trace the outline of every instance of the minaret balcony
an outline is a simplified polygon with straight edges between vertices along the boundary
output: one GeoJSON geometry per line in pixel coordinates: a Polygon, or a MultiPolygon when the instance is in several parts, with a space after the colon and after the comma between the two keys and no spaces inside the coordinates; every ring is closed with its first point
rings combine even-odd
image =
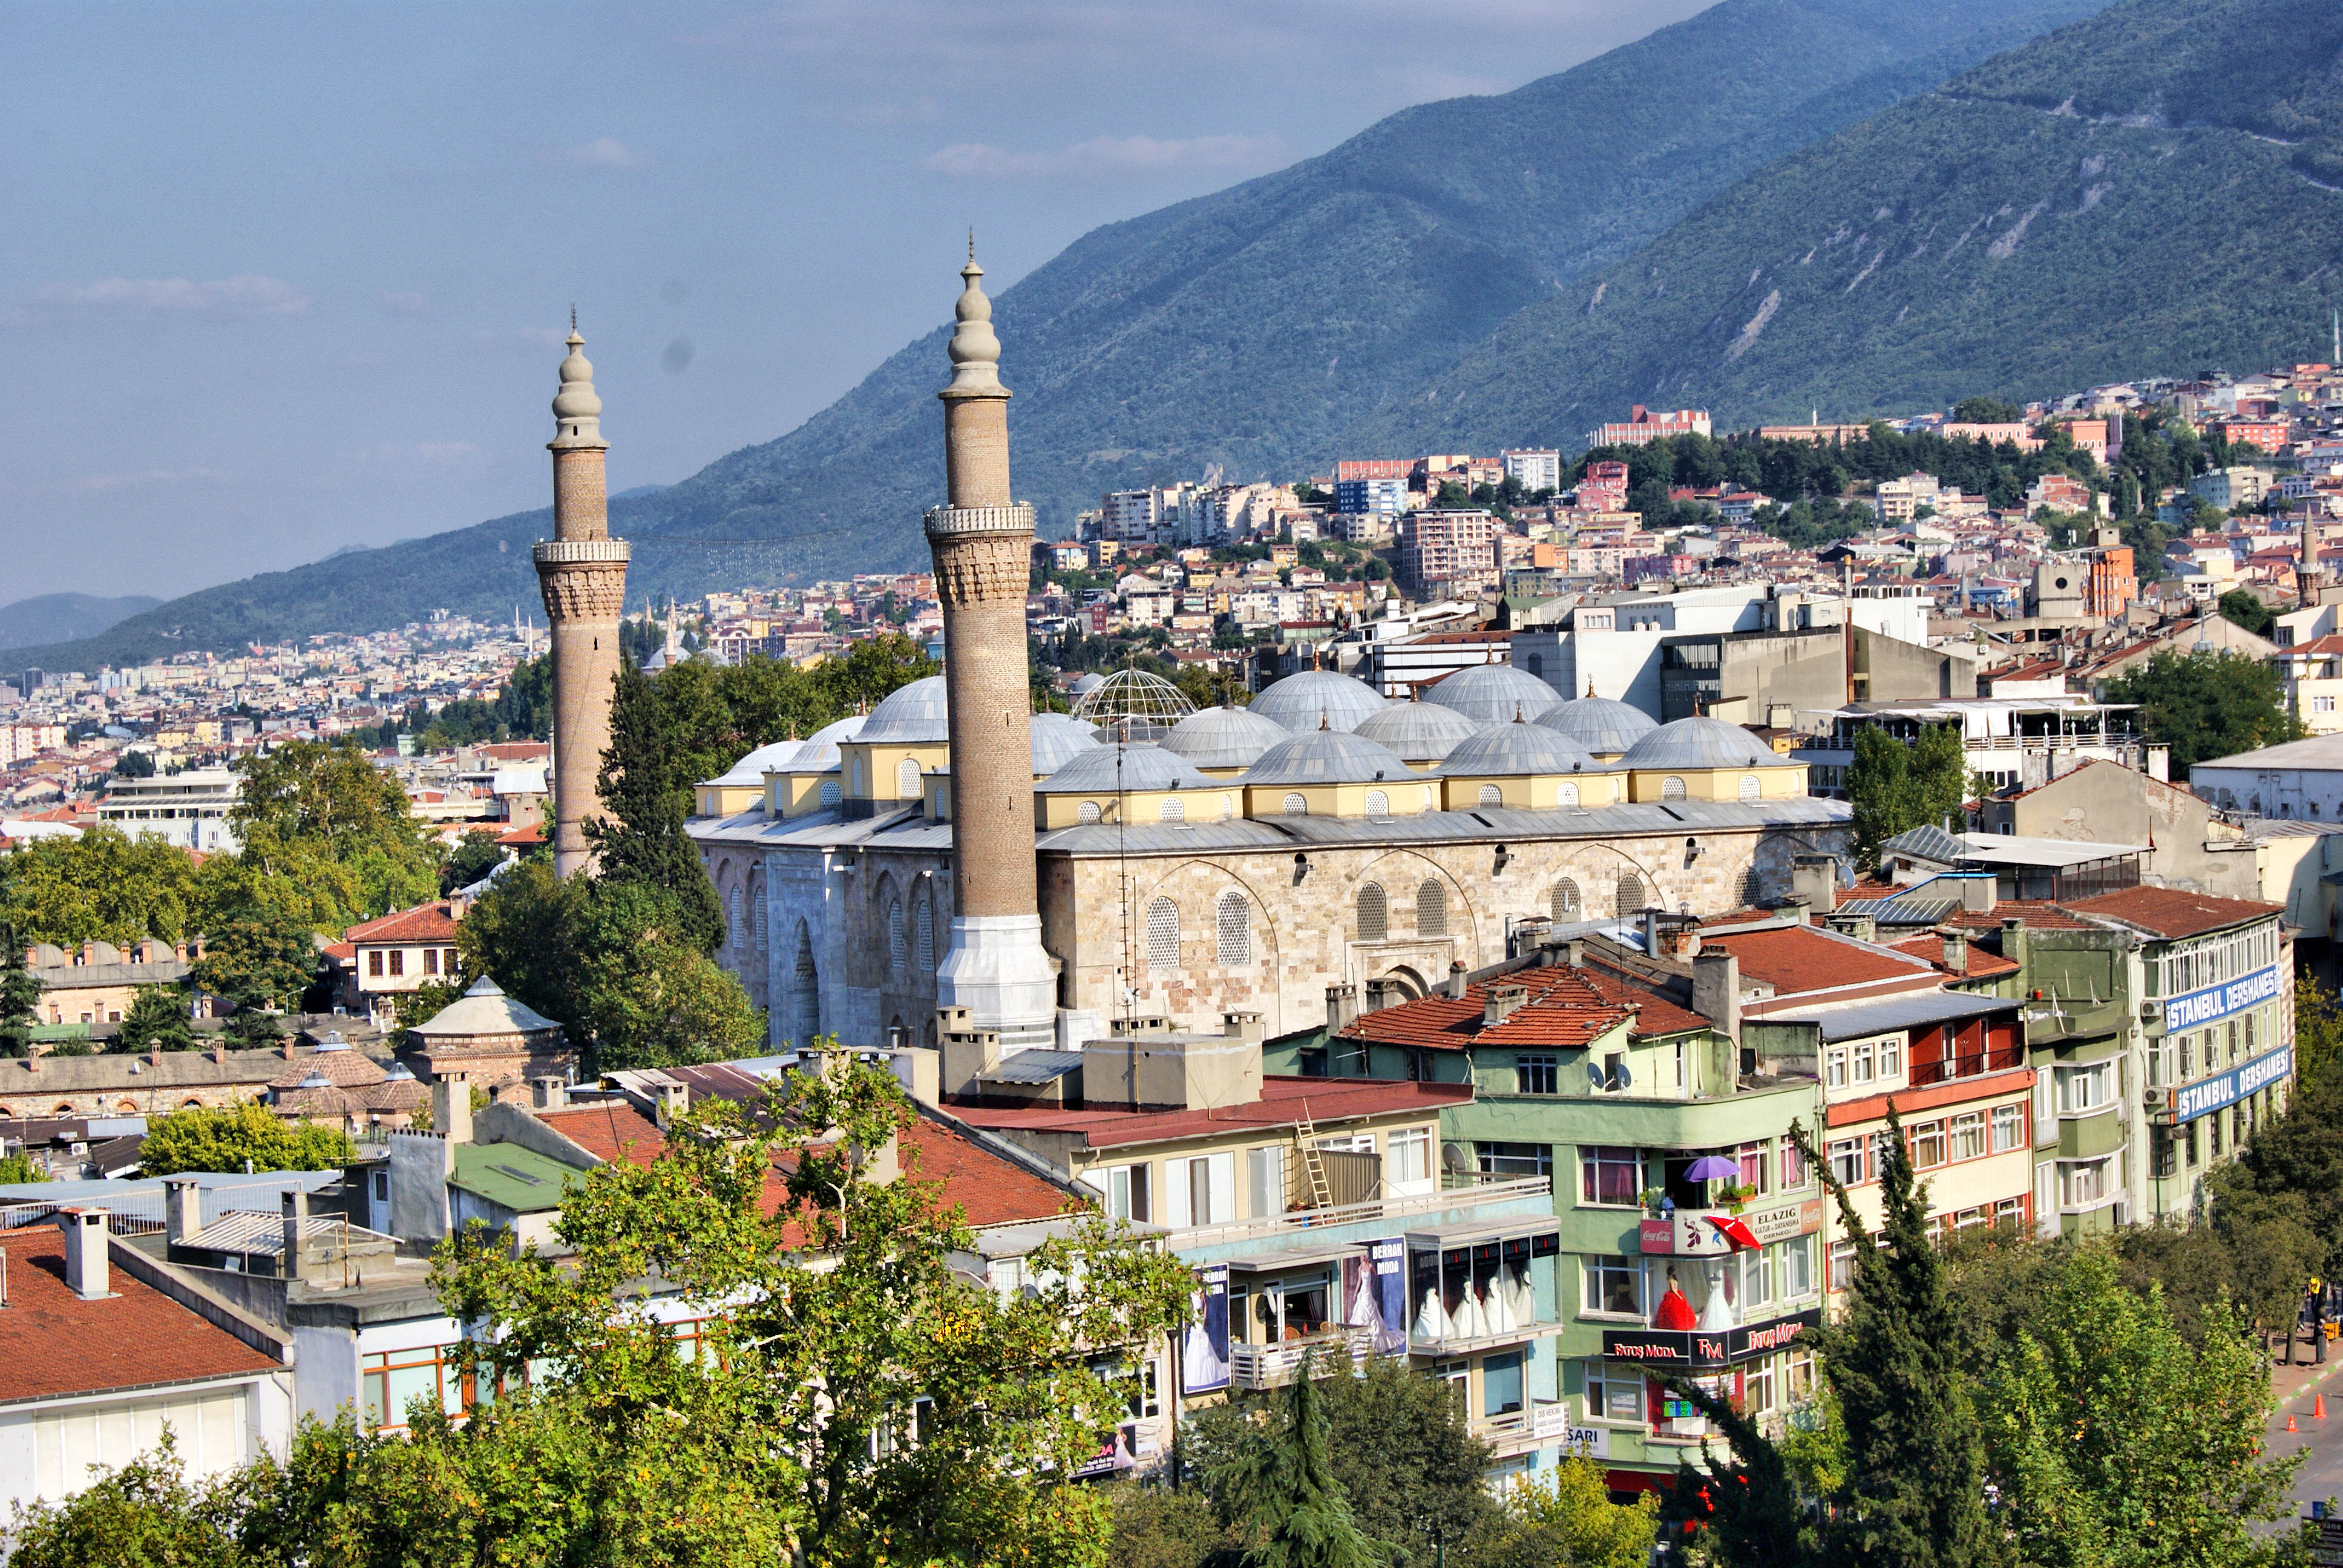
{"type": "Polygon", "coordinates": [[[532,547],[532,559],[538,566],[601,563],[627,563],[630,558],[630,544],[627,540],[616,538],[570,540],[538,540],[532,547]]]}
{"type": "Polygon", "coordinates": [[[1021,533],[1031,534],[1036,527],[1031,506],[1021,503],[1004,507],[958,508],[949,507],[930,508],[924,515],[925,532],[930,541],[940,541],[960,537],[1021,533]]]}

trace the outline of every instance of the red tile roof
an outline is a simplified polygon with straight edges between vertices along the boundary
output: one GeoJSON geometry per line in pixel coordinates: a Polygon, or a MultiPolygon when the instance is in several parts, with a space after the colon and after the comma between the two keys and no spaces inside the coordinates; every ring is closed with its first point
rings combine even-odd
{"type": "Polygon", "coordinates": [[[6,1233],[10,1302],[0,1316],[0,1403],[278,1370],[283,1365],[116,1266],[110,1271],[110,1298],[83,1302],[65,1283],[64,1236],[54,1224],[33,1224],[6,1233]]]}
{"type": "Polygon", "coordinates": [[[1604,994],[1583,970],[1563,967],[1525,969],[1469,985],[1462,1000],[1438,994],[1363,1015],[1336,1032],[1339,1038],[1418,1048],[1461,1050],[1476,1045],[1582,1047],[1629,1020],[1630,1007],[1604,994]],[[1511,1014],[1493,1025],[1484,1025],[1488,998],[1493,989],[1520,985],[1527,997],[1511,1014]]]}
{"type": "Polygon", "coordinates": [[[984,1147],[964,1128],[925,1115],[899,1138],[899,1151],[904,1167],[924,1180],[941,1181],[943,1201],[960,1206],[969,1225],[980,1227],[1044,1219],[1083,1207],[1080,1199],[1006,1156],[984,1147]]]}
{"type": "Polygon", "coordinates": [[[437,900],[349,927],[344,933],[346,941],[384,943],[446,943],[455,941],[458,930],[447,900],[437,900]]]}
{"type": "Polygon", "coordinates": [[[498,836],[497,842],[501,845],[537,845],[547,841],[542,821],[511,828],[498,836]]]}
{"type": "Polygon", "coordinates": [[[626,1102],[615,1099],[556,1110],[541,1110],[531,1112],[549,1127],[603,1161],[649,1166],[667,1147],[662,1131],[626,1102]]]}
{"type": "Polygon", "coordinates": [[[1770,984],[1778,996],[1837,989],[1872,982],[1912,979],[1936,983],[1936,972],[1916,958],[1809,925],[1721,934],[1703,930],[1703,952],[1719,949],[1737,958],[1742,982],[1770,984]]]}
{"type": "Polygon", "coordinates": [[[1316,1124],[1412,1111],[1430,1113],[1473,1100],[1471,1085],[1341,1079],[1271,1077],[1265,1077],[1260,1101],[1203,1111],[1131,1111],[1109,1108],[1000,1107],[952,1103],[945,1109],[972,1127],[1081,1134],[1086,1147],[1095,1149],[1202,1138],[1217,1132],[1290,1127],[1306,1113],[1316,1124]]]}
{"type": "MultiPolygon", "coordinates": [[[[1969,979],[1991,979],[2018,972],[2022,967],[1972,942],[1967,949],[1964,975],[1969,979]]],[[[1929,932],[1889,944],[1897,950],[1920,958],[1947,973],[1943,958],[1943,938],[1936,933],[1929,932]]]]}
{"type": "Polygon", "coordinates": [[[1710,1020],[1679,1005],[1662,993],[1621,972],[1596,966],[1591,960],[1584,974],[1606,1000],[1640,1009],[1629,1032],[1632,1038],[1645,1039],[1709,1029],[1710,1020]]]}
{"type": "Polygon", "coordinates": [[[2141,886],[2066,903],[2074,912],[2112,918],[2167,939],[2185,937],[2282,912],[2282,905],[2216,897],[2173,889],[2141,886]]]}

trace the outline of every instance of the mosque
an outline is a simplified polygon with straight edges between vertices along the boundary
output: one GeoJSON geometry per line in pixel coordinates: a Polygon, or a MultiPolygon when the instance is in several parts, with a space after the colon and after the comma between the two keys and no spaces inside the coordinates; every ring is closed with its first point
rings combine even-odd
{"type": "Polygon", "coordinates": [[[1848,807],[1807,796],[1805,769],[1738,726],[1703,717],[1662,725],[1627,704],[1591,697],[1565,701],[1540,678],[1506,665],[1463,669],[1403,702],[1330,669],[1289,675],[1242,707],[1192,710],[1169,685],[1124,671],[1068,714],[1028,714],[1022,608],[1031,511],[1010,502],[999,347],[970,256],[944,398],[951,501],[926,518],[946,614],[946,669],[807,739],[763,746],[700,787],[689,828],[728,918],[720,960],[768,1010],[774,1046],[834,1032],[850,1045],[938,1044],[939,1019],[998,1033],[997,1048],[960,1060],[993,1063],[1029,1048],[1071,1050],[1134,1020],[1218,1031],[1224,1013],[1256,1013],[1268,1039],[1317,1030],[1337,1010],[1423,995],[1452,973],[1502,961],[1525,928],[1634,917],[1647,907],[1714,913],[1788,895],[1796,856],[1846,853],[1848,807]]]}

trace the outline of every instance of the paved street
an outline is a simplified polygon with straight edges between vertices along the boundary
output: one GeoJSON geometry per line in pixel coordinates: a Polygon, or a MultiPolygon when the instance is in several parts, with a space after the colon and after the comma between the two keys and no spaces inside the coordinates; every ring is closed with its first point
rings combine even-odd
{"type": "MultiPolygon", "coordinates": [[[[2308,1456],[2295,1480],[2296,1518],[2306,1515],[2312,1498],[2343,1498],[2343,1385],[2333,1375],[2343,1371],[2343,1345],[2329,1345],[2326,1365],[2280,1365],[2273,1367],[2273,1389],[2280,1400],[2270,1423],[2270,1453],[2279,1456],[2308,1451],[2308,1456]],[[2328,1415],[2322,1420],[2313,1417],[2314,1397],[2321,1392],[2328,1396],[2328,1415]],[[2288,1414],[2294,1415],[2299,1431],[2292,1434],[2284,1431],[2288,1414]]],[[[2296,1355],[2308,1355],[2308,1345],[2298,1340],[2296,1355]]]]}

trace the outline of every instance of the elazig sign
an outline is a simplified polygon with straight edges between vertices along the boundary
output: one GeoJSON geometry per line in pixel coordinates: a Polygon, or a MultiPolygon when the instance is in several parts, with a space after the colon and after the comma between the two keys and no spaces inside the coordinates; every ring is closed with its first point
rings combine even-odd
{"type": "Polygon", "coordinates": [[[1771,1321],[1721,1332],[1638,1330],[1606,1331],[1602,1338],[1604,1355],[1665,1366],[1697,1368],[1723,1367],[1787,1348],[1801,1330],[1819,1323],[1820,1311],[1812,1309],[1771,1321]]]}
{"type": "Polygon", "coordinates": [[[2167,999],[2164,1003],[2164,1027],[2167,1033],[2181,1032],[2229,1016],[2278,998],[2282,989],[2280,970],[2275,965],[2227,983],[2167,999]]]}

